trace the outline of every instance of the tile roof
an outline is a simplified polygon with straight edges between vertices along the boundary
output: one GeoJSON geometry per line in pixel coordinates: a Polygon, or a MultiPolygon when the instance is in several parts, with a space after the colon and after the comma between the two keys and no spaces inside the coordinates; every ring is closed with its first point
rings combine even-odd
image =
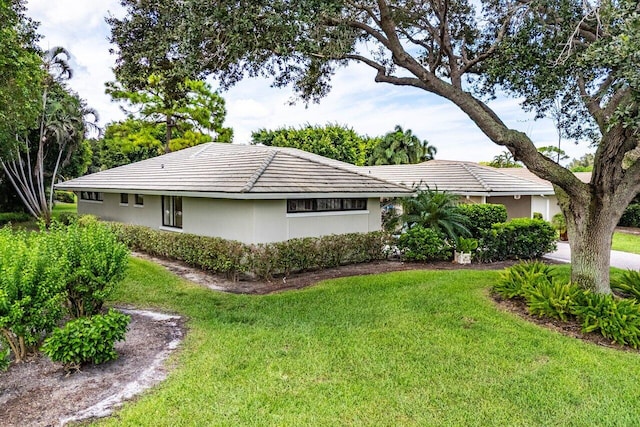
{"type": "Polygon", "coordinates": [[[294,149],[234,144],[208,143],[67,181],[56,185],[57,189],[115,192],[135,192],[143,194],[158,194],[187,193],[194,196],[237,198],[275,198],[294,195],[305,197],[322,194],[333,195],[343,194],[364,197],[387,197],[409,195],[412,191],[405,186],[367,174],[351,165],[294,149]]]}
{"type": "MultiPolygon", "coordinates": [[[[361,167],[362,170],[372,175],[404,185],[435,188],[461,195],[495,196],[504,195],[521,195],[554,194],[551,184],[546,181],[530,179],[503,172],[503,170],[471,162],[439,160],[433,160],[413,165],[394,165],[361,167]]],[[[536,176],[527,170],[523,169],[531,175],[536,176]]]]}

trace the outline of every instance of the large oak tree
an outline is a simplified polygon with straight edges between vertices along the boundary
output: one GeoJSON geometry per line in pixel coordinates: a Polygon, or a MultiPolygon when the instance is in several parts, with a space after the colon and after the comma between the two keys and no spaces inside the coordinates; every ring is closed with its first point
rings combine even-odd
{"type": "Polygon", "coordinates": [[[493,142],[505,148],[537,175],[553,183],[567,223],[572,247],[572,281],[599,292],[610,292],[609,274],[611,235],[624,209],[640,190],[640,162],[628,162],[630,153],[638,147],[640,68],[640,10],[636,0],[493,0],[477,1],[455,0],[295,0],[219,0],[185,0],[177,4],[169,0],[144,1],[122,0],[129,13],[123,20],[112,20],[114,37],[131,34],[120,47],[119,70],[131,70],[164,57],[199,75],[214,74],[227,86],[247,76],[264,75],[273,77],[275,86],[292,85],[304,100],[316,100],[328,93],[335,68],[354,62],[369,66],[376,82],[413,87],[444,98],[458,106],[493,142]],[[579,138],[592,137],[597,146],[591,183],[582,183],[568,170],[537,151],[532,139],[522,132],[509,128],[486,102],[497,91],[525,98],[524,105],[542,116],[559,100],[562,106],[564,133],[579,138]]]}

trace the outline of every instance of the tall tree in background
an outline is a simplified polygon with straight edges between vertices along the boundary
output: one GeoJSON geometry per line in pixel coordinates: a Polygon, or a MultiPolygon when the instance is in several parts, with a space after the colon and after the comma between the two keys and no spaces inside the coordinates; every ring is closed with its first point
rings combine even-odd
{"type": "Polygon", "coordinates": [[[487,163],[489,166],[497,168],[517,168],[522,167],[522,164],[515,160],[513,154],[506,150],[493,157],[492,161],[487,163]]]}
{"type": "Polygon", "coordinates": [[[31,126],[14,135],[13,146],[0,160],[6,177],[12,184],[28,212],[35,217],[44,219],[47,224],[50,220],[53,201],[53,188],[59,169],[68,165],[71,161],[72,155],[82,143],[86,127],[85,117],[90,114],[96,119],[96,113],[85,106],[84,102],[66,88],[63,81],[71,77],[72,73],[68,63],[69,53],[61,47],[55,47],[43,53],[41,63],[45,76],[40,87],[40,117],[32,122],[31,126]],[[46,189],[47,183],[49,187],[49,198],[46,189]]]}
{"type": "Polygon", "coordinates": [[[318,100],[329,92],[334,70],[353,61],[370,67],[376,82],[415,88],[445,98],[460,108],[492,142],[504,147],[538,176],[553,183],[565,218],[572,247],[572,282],[598,292],[610,293],[609,270],[612,233],[624,209],[640,189],[640,161],[624,166],[628,154],[638,146],[640,79],[640,5],[634,0],[557,0],[413,1],[301,1],[259,0],[250,2],[191,0],[179,2],[180,13],[165,13],[175,2],[168,0],[149,2],[123,1],[129,14],[122,20],[113,20],[115,34],[135,21],[126,44],[120,44],[118,67],[124,68],[146,63],[142,45],[153,39],[163,54],[199,74],[214,74],[227,86],[248,75],[275,76],[275,86],[292,85],[304,100],[318,100]],[[564,120],[566,134],[582,138],[592,136],[597,146],[591,183],[582,183],[572,172],[538,152],[529,136],[506,125],[485,100],[499,91],[524,99],[524,106],[543,116],[559,98],[569,119],[564,120]]]}
{"type": "Polygon", "coordinates": [[[397,125],[394,130],[386,134],[374,148],[372,153],[367,160],[367,165],[383,165],[414,164],[433,159],[437,151],[435,147],[428,144],[426,140],[422,141],[412,133],[411,129],[403,130],[401,126],[397,125]]]}
{"type": "Polygon", "coordinates": [[[262,144],[268,146],[286,147],[295,148],[345,162],[357,165],[363,165],[373,147],[378,143],[379,139],[358,135],[353,129],[336,124],[329,124],[324,126],[317,126],[307,125],[298,129],[294,128],[281,128],[274,130],[261,129],[252,133],[252,144],[262,144]]]}
{"type": "Polygon", "coordinates": [[[233,133],[231,129],[223,127],[223,122],[226,115],[225,103],[223,98],[212,90],[211,86],[202,81],[191,80],[187,78],[182,82],[176,84],[176,91],[167,91],[168,84],[162,76],[153,74],[148,77],[146,88],[135,90],[126,90],[119,82],[111,82],[107,84],[107,93],[111,95],[113,99],[126,102],[129,108],[122,108],[128,115],[130,120],[138,120],[142,126],[141,132],[156,132],[150,128],[162,126],[165,133],[163,145],[165,152],[174,151],[214,139],[220,142],[231,142],[233,133]]]}

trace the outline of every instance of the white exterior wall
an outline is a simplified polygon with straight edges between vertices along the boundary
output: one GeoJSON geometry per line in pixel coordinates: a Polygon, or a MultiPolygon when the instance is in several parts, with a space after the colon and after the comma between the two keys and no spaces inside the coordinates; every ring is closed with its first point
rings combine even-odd
{"type": "Polygon", "coordinates": [[[543,219],[550,222],[554,215],[561,212],[557,202],[557,198],[554,194],[550,196],[532,196],[531,205],[532,216],[534,212],[539,212],[543,214],[543,219]]]}
{"type": "Polygon", "coordinates": [[[120,204],[120,193],[103,193],[103,202],[83,200],[78,197],[78,202],[77,209],[79,215],[89,214],[94,215],[103,220],[121,222],[145,226],[153,228],[158,228],[162,225],[161,196],[144,195],[144,203],[141,207],[134,204],[135,199],[134,194],[129,194],[128,199],[128,204],[124,205],[120,204]]]}
{"type": "Polygon", "coordinates": [[[297,213],[287,214],[286,200],[238,200],[183,197],[182,229],[173,229],[162,226],[161,196],[144,195],[144,207],[134,206],[134,195],[130,193],[128,206],[120,205],[120,193],[104,193],[102,202],[78,200],[78,213],[95,215],[104,220],[136,224],[153,228],[216,237],[248,243],[268,243],[303,237],[318,237],[324,235],[376,231],[381,229],[381,214],[379,198],[368,198],[367,211],[354,211],[297,213]]]}

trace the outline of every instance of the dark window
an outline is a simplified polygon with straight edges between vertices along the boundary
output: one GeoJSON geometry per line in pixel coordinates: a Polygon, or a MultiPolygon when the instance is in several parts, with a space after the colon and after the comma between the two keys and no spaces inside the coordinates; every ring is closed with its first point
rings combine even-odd
{"type": "Polygon", "coordinates": [[[144,204],[144,199],[143,195],[139,194],[135,194],[135,205],[139,206],[143,206],[144,204]]]}
{"type": "Polygon", "coordinates": [[[344,211],[351,210],[367,210],[367,199],[350,199],[328,198],[326,199],[292,199],[287,201],[287,213],[314,212],[344,211]]]}
{"type": "Polygon", "coordinates": [[[128,204],[128,193],[121,193],[120,196],[120,203],[125,205],[128,204]]]}
{"type": "Polygon", "coordinates": [[[103,201],[103,193],[101,192],[86,191],[82,191],[81,193],[80,191],[80,200],[99,201],[103,201]]]}
{"type": "Polygon", "coordinates": [[[163,222],[163,226],[173,227],[178,228],[182,228],[182,197],[174,196],[162,196],[163,222]]]}

